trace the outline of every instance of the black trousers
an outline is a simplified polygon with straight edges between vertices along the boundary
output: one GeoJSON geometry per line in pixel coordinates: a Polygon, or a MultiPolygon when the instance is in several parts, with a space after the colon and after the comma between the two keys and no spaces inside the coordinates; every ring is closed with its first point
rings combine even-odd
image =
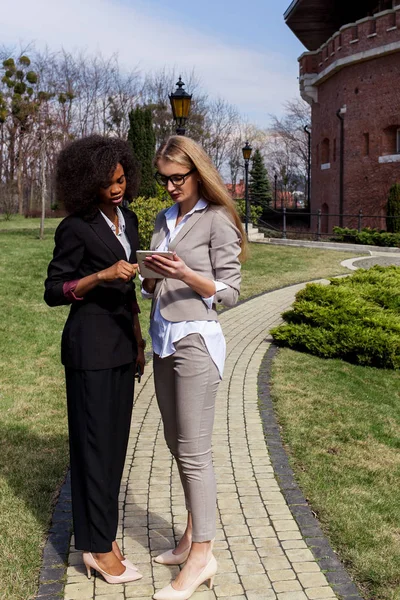
{"type": "Polygon", "coordinates": [[[111,551],[118,527],[118,497],[127,449],[133,403],[134,383],[134,363],[106,370],[89,371],[66,368],[66,380],[68,416],[73,519],[76,549],[101,553],[111,551]]]}

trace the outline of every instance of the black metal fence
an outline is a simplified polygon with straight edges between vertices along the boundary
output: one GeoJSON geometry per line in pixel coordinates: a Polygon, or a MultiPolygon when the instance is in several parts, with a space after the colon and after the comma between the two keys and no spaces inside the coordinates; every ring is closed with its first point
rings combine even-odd
{"type": "Polygon", "coordinates": [[[333,227],[337,226],[355,229],[360,232],[366,227],[368,227],[382,231],[387,231],[387,224],[390,219],[395,219],[399,220],[399,217],[390,217],[379,215],[364,214],[361,208],[357,214],[348,214],[324,213],[320,209],[316,212],[308,212],[307,209],[300,209],[296,210],[283,208],[280,210],[270,210],[269,214],[265,215],[258,221],[257,226],[267,235],[271,237],[280,237],[284,239],[288,237],[296,237],[300,236],[319,240],[328,239],[333,239],[338,236],[333,232],[333,227]]]}

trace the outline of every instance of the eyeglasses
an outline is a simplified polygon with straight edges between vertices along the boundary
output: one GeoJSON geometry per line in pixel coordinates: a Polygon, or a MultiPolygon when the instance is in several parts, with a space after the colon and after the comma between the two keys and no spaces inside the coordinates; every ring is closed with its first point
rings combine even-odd
{"type": "Polygon", "coordinates": [[[169,180],[174,186],[179,187],[183,186],[185,182],[187,177],[196,171],[195,167],[185,174],[178,174],[170,176],[163,175],[157,171],[154,176],[158,184],[164,187],[167,187],[169,180]]]}

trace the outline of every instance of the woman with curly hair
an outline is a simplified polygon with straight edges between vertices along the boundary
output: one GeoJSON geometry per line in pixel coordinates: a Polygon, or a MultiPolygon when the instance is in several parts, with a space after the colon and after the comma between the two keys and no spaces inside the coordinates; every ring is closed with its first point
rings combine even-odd
{"type": "Polygon", "coordinates": [[[141,334],[133,279],[136,273],[136,251],[138,247],[138,222],[135,213],[122,207],[123,198],[131,199],[137,187],[138,171],[130,146],[122,140],[92,136],[71,143],[59,154],[56,173],[57,195],[69,214],[56,229],[54,254],[48,268],[44,298],[49,306],[72,305],[62,334],[61,355],[66,377],[73,518],[76,549],[83,550],[83,558],[89,578],[93,567],[110,583],[120,583],[139,579],[143,576],[121,553],[116,540],[118,520],[118,496],[127,448],[133,400],[135,370],[144,368],[144,341],[141,334]]]}
{"type": "Polygon", "coordinates": [[[169,565],[185,564],[173,582],[153,595],[154,600],[188,600],[203,582],[208,581],[211,588],[218,564],[212,553],[212,542],[216,534],[216,487],[212,459],[211,444],[217,389],[223,373],[225,357],[225,342],[216,309],[218,305],[232,306],[237,302],[241,282],[240,261],[246,251],[246,242],[242,225],[232,200],[217,170],[203,149],[191,139],[181,136],[171,136],[156,153],[157,181],[164,186],[175,204],[157,215],[151,246],[153,250],[173,252],[172,256],[152,255],[145,262],[159,277],[143,279],[144,294],[153,297],[150,330],[154,353],[154,374],[156,395],[163,421],[166,442],[176,461],[184,492],[188,514],[186,529],[177,546],[155,557],[154,562],[169,565]]]}

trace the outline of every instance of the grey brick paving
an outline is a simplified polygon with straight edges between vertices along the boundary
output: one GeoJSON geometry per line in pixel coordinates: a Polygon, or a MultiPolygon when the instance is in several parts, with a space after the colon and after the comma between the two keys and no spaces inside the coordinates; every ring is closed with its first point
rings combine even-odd
{"type": "MultiPolygon", "coordinates": [[[[224,378],[218,392],[213,444],[214,461],[218,487],[218,526],[214,551],[220,566],[213,592],[202,586],[194,596],[200,600],[222,598],[257,600],[307,600],[337,597],[307,546],[277,482],[265,442],[258,406],[257,378],[262,360],[270,344],[269,330],[279,322],[281,313],[291,305],[296,292],[304,286],[299,285],[265,294],[223,313],[221,321],[227,341],[228,352],[224,378]]],[[[151,363],[137,390],[128,451],[120,497],[121,523],[118,538],[124,552],[140,569],[144,579],[124,586],[109,586],[99,577],[87,579],[81,564],[80,554],[71,549],[64,596],[65,600],[123,600],[127,599],[148,600],[156,590],[167,584],[178,568],[152,564],[151,557],[171,547],[184,529],[186,518],[183,495],[177,471],[164,442],[160,416],[155,400],[151,363]]]]}

